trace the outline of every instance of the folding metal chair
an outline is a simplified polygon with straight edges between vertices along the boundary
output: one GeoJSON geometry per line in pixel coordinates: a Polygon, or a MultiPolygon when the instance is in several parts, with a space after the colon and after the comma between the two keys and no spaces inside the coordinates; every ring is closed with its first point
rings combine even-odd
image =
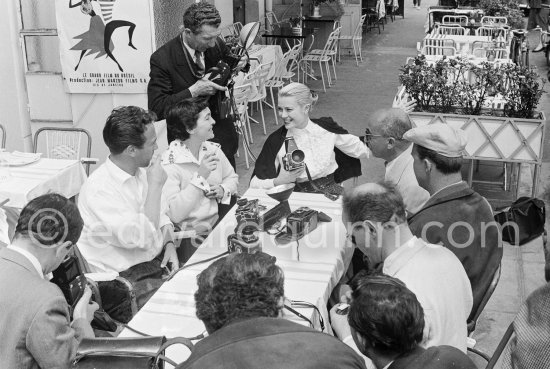
{"type": "MultiPolygon", "coordinates": [[[[322,50],[318,49],[310,51],[307,55],[305,55],[299,63],[304,64],[302,68],[303,71],[309,71],[309,62],[314,63],[314,62],[319,63],[319,69],[320,69],[324,92],[326,92],[326,87],[322,63],[324,63],[326,74],[327,72],[327,79],[329,87],[332,85],[332,80],[329,63],[332,61],[335,80],[336,80],[335,60],[337,53],[338,38],[340,33],[341,27],[330,33],[323,49],[322,50]]],[[[307,81],[307,73],[304,72],[304,81],[307,81]]]]}
{"type": "Polygon", "coordinates": [[[340,35],[338,39],[338,60],[340,60],[340,41],[347,40],[351,41],[357,66],[359,66],[359,59],[361,62],[363,61],[362,56],[362,38],[363,26],[367,16],[367,14],[363,14],[360,19],[352,35],[340,35]]]}
{"type": "Polygon", "coordinates": [[[45,137],[44,140],[45,150],[43,152],[47,158],[62,159],[73,159],[80,160],[86,167],[86,172],[89,176],[90,165],[98,162],[97,158],[91,158],[92,139],[90,134],[86,129],[72,127],[71,128],[44,127],[37,130],[34,136],[34,153],[38,152],[39,145],[43,148],[41,137],[45,137]],[[85,152],[85,157],[80,153],[85,152]],[[84,138],[87,143],[82,142],[84,138]]]}

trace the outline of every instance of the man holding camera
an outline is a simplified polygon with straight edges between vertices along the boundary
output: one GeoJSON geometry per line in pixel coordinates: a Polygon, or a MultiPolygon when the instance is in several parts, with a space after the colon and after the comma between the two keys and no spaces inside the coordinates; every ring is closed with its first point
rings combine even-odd
{"type": "Polygon", "coordinates": [[[63,261],[79,239],[83,226],[83,221],[75,204],[61,195],[55,194],[47,194],[34,199],[26,205],[20,214],[12,244],[0,251],[0,287],[2,294],[0,301],[0,359],[2,368],[18,369],[37,368],[68,368],[75,356],[77,347],[82,338],[94,336],[90,323],[97,308],[96,303],[88,304],[92,293],[88,287],[73,310],[73,321],[70,320],[69,307],[61,290],[54,284],[48,281],[44,276],[55,270],[63,261]]]}
{"type": "MultiPolygon", "coordinates": [[[[184,14],[183,19],[184,28],[183,32],[157,50],[150,58],[150,79],[148,87],[148,107],[157,114],[158,119],[164,119],[168,108],[175,103],[188,98],[200,96],[211,96],[209,101],[210,109],[216,124],[213,128],[214,132],[214,142],[220,143],[222,150],[235,169],[235,162],[234,156],[238,147],[238,136],[231,118],[224,116],[219,102],[225,95],[227,88],[210,81],[208,70],[216,65],[229,51],[223,40],[219,37],[220,33],[219,27],[221,20],[219,12],[213,5],[202,2],[191,5],[184,14]]],[[[237,68],[243,67],[241,62],[237,68]]]]}

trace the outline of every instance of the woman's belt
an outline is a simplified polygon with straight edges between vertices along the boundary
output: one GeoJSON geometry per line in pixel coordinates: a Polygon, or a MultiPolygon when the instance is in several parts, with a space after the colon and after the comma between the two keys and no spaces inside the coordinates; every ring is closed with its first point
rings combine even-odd
{"type": "Polygon", "coordinates": [[[322,193],[328,198],[334,201],[343,193],[343,187],[336,183],[334,179],[334,174],[332,174],[313,180],[306,165],[305,168],[309,181],[307,182],[297,182],[296,184],[295,191],[299,192],[314,193],[322,193]]]}

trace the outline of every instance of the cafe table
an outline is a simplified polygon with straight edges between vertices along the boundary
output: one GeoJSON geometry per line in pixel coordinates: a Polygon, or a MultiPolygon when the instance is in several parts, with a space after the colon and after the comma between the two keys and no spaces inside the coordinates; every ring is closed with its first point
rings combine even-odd
{"type": "MultiPolygon", "coordinates": [[[[285,297],[291,300],[305,301],[315,305],[321,313],[325,326],[324,332],[331,334],[332,330],[329,324],[329,315],[326,306],[332,291],[346,271],[353,254],[353,247],[346,237],[346,230],[341,220],[341,200],[331,201],[321,194],[293,193],[288,201],[292,211],[300,207],[307,207],[323,212],[331,218],[330,222],[319,223],[318,227],[299,241],[277,246],[273,236],[261,231],[260,238],[263,251],[277,257],[277,264],[283,269],[285,277],[285,297]]],[[[194,294],[197,290],[196,279],[198,274],[207,267],[212,261],[206,263],[194,265],[180,271],[170,280],[165,282],[129,323],[130,327],[151,335],[194,337],[206,331],[203,324],[195,315],[194,294]]],[[[227,239],[237,225],[234,206],[216,227],[187,263],[188,265],[209,259],[227,251],[227,239]]],[[[263,189],[250,189],[242,196],[250,200],[258,199],[260,204],[270,208],[278,203],[267,195],[263,189]]],[[[319,329],[319,316],[314,308],[295,308],[312,321],[316,329],[319,329]]],[[[174,348],[168,355],[182,362],[188,355],[185,349],[174,348]]],[[[308,324],[303,320],[284,310],[285,317],[301,324],[308,324]]],[[[140,336],[128,328],[121,332],[120,337],[140,336]]]]}
{"type": "MultiPolygon", "coordinates": [[[[58,193],[70,198],[78,194],[87,177],[84,168],[79,160],[52,159],[46,158],[41,158],[27,164],[22,164],[24,161],[11,165],[8,160],[7,166],[0,167],[0,197],[10,198],[5,206],[13,208],[21,209],[31,200],[41,195],[52,192],[58,193]]],[[[7,153],[0,153],[0,164],[2,156],[7,153]]]]}

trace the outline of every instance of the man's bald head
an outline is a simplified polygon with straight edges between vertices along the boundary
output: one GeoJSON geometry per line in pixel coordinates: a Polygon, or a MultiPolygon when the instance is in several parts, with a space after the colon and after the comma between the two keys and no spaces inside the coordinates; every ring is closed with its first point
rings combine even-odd
{"type": "Polygon", "coordinates": [[[398,140],[402,140],[404,134],[412,128],[412,124],[407,113],[405,113],[402,109],[394,108],[390,108],[388,109],[382,109],[378,110],[372,114],[368,121],[368,125],[373,134],[378,134],[387,137],[392,137],[398,140]]]}
{"type": "Polygon", "coordinates": [[[405,207],[401,195],[390,183],[382,182],[380,183],[367,183],[356,187],[344,194],[343,201],[343,211],[347,216],[347,220],[352,223],[362,222],[367,220],[384,223],[388,222],[394,214],[399,221],[406,221],[405,207]]]}

